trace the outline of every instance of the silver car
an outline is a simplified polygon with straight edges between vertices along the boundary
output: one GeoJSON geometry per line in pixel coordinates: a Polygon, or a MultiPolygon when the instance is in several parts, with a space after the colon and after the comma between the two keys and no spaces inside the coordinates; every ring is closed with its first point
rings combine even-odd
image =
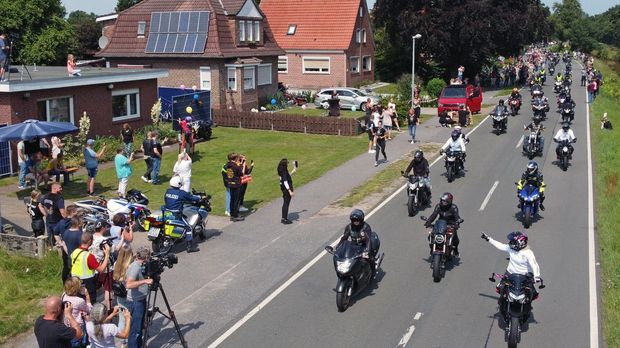
{"type": "Polygon", "coordinates": [[[334,87],[332,88],[326,88],[319,91],[316,95],[314,101],[315,105],[318,107],[328,108],[327,100],[331,98],[334,91],[336,91],[340,100],[340,105],[342,109],[352,109],[353,106],[358,110],[366,111],[366,102],[369,97],[374,105],[378,104],[380,101],[380,96],[369,95],[359,89],[344,87],[334,87]]]}

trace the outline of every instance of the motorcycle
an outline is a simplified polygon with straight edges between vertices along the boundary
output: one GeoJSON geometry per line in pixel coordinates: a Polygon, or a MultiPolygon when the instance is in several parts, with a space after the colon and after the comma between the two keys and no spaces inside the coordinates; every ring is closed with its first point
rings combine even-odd
{"type": "Polygon", "coordinates": [[[448,182],[452,182],[463,166],[462,153],[461,151],[456,151],[448,150],[445,154],[445,161],[446,175],[448,182]]]}
{"type": "Polygon", "coordinates": [[[555,93],[559,93],[562,89],[563,87],[563,83],[560,81],[555,81],[554,86],[554,91],[555,93]]]}
{"type": "Polygon", "coordinates": [[[549,75],[552,76],[553,76],[555,72],[555,69],[552,65],[549,69],[549,75]]]}
{"type": "Polygon", "coordinates": [[[193,132],[196,136],[197,138],[201,138],[205,140],[209,140],[211,138],[212,134],[213,121],[209,120],[197,120],[192,122],[191,121],[190,126],[193,132]]]}
{"type": "Polygon", "coordinates": [[[524,228],[529,228],[531,225],[533,220],[536,216],[538,212],[539,207],[540,195],[539,189],[535,186],[531,184],[525,184],[519,193],[519,196],[521,204],[522,221],[524,228]]]}
{"type": "Polygon", "coordinates": [[[569,124],[572,123],[572,122],[574,118],[574,110],[568,107],[564,107],[566,108],[562,108],[561,116],[563,122],[568,122],[569,124]]]}
{"type": "Polygon", "coordinates": [[[558,108],[562,108],[561,107],[564,103],[566,99],[566,94],[565,92],[561,92],[558,97],[557,100],[558,108]]]}
{"type": "Polygon", "coordinates": [[[558,141],[554,139],[555,143],[559,143],[560,151],[559,158],[559,164],[561,168],[563,171],[567,171],[567,169],[569,165],[569,161],[571,157],[571,150],[570,152],[571,147],[570,142],[567,140],[558,141]]]}
{"type": "MultiPolygon", "coordinates": [[[[408,215],[410,216],[414,216],[416,212],[422,209],[422,208],[430,203],[430,188],[427,188],[424,184],[421,177],[413,175],[408,175],[407,193],[408,201],[407,199],[408,215]]],[[[404,172],[401,171],[401,175],[404,176],[404,172]]]]}
{"type": "Polygon", "coordinates": [[[510,98],[509,101],[510,108],[511,110],[511,114],[512,116],[516,116],[520,110],[521,102],[519,99],[515,98],[510,98]]]}
{"type": "Polygon", "coordinates": [[[131,222],[136,222],[139,227],[144,229],[144,222],[147,216],[148,216],[152,213],[147,206],[149,202],[148,197],[140,191],[135,189],[131,189],[126,194],[126,198],[117,198],[107,200],[102,196],[94,200],[83,200],[75,202],[76,205],[84,210],[99,214],[109,220],[111,220],[117,213],[125,214],[131,222]]]}
{"type": "Polygon", "coordinates": [[[351,298],[366,288],[374,278],[379,268],[384,257],[384,253],[379,254],[380,241],[378,235],[373,231],[370,236],[371,240],[371,252],[374,257],[374,268],[371,264],[372,260],[364,255],[364,245],[359,245],[348,240],[344,241],[335,251],[332,246],[326,246],[325,251],[333,255],[333,263],[338,279],[336,287],[336,303],[339,312],[343,312],[351,305],[351,298]]]}
{"type": "MultiPolygon", "coordinates": [[[[456,226],[450,225],[443,219],[438,219],[435,223],[430,226],[428,240],[432,248],[431,263],[432,274],[434,282],[439,282],[445,275],[446,262],[451,261],[453,257],[453,250],[454,248],[452,244],[453,236],[459,224],[463,222],[463,218],[459,220],[456,226]]],[[[427,217],[421,216],[422,221],[428,221],[427,217]]]]}
{"type": "Polygon", "coordinates": [[[534,130],[530,130],[530,131],[525,149],[526,151],[524,152],[530,160],[537,156],[537,155],[541,155],[542,157],[542,152],[543,150],[540,145],[541,145],[539,141],[539,135],[538,131],[534,130]]]}
{"type": "Polygon", "coordinates": [[[545,120],[546,118],[547,106],[542,102],[537,102],[532,104],[532,108],[534,115],[534,117],[539,116],[540,116],[541,120],[545,120]]]}
{"type": "Polygon", "coordinates": [[[492,112],[490,116],[492,117],[493,123],[493,128],[496,135],[498,136],[501,134],[506,132],[507,128],[507,114],[500,108],[495,108],[492,112]]]}
{"type": "MultiPolygon", "coordinates": [[[[498,305],[505,324],[505,339],[508,344],[508,348],[516,348],[521,338],[521,326],[527,322],[530,316],[532,307],[530,303],[538,297],[535,291],[534,284],[527,275],[515,274],[499,274],[493,273],[489,279],[490,281],[495,283],[496,279],[499,278],[500,282],[496,287],[496,291],[500,294],[498,305]]],[[[538,289],[544,289],[545,287],[543,280],[541,278],[538,289]]]]}
{"type": "Polygon", "coordinates": [[[533,84],[531,88],[531,94],[532,98],[543,94],[542,87],[540,84],[533,84]]]}
{"type": "Polygon", "coordinates": [[[186,229],[191,229],[194,238],[206,239],[206,227],[208,214],[211,210],[211,206],[210,202],[211,196],[207,195],[203,192],[197,192],[192,189],[192,194],[202,197],[198,202],[185,204],[182,211],[183,219],[179,220],[175,218],[174,214],[162,208],[161,214],[155,214],[147,217],[144,228],[148,231],[147,238],[151,241],[153,252],[160,252],[164,254],[168,253],[175,244],[186,239],[184,237],[186,229]]]}

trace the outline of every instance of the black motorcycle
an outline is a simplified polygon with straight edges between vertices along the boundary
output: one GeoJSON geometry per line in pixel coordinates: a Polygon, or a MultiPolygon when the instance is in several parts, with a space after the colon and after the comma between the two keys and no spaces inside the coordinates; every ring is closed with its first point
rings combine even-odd
{"type": "Polygon", "coordinates": [[[561,113],[562,121],[564,122],[568,122],[570,125],[574,119],[574,111],[572,108],[568,107],[564,107],[561,109],[561,113]]]}
{"type": "Polygon", "coordinates": [[[534,116],[534,117],[539,116],[543,122],[546,118],[546,113],[549,105],[545,105],[542,101],[537,101],[532,104],[532,108],[534,116]]]}
{"type": "MultiPolygon", "coordinates": [[[[446,262],[451,261],[453,257],[453,249],[452,240],[458,226],[450,225],[444,219],[438,219],[431,227],[428,238],[431,249],[431,264],[432,274],[434,282],[439,282],[445,276],[446,262]]],[[[421,216],[422,221],[428,221],[427,217],[421,216]]],[[[458,224],[462,223],[465,220],[459,219],[458,224]]]]}
{"type": "Polygon", "coordinates": [[[457,174],[458,174],[463,167],[463,154],[461,151],[457,151],[447,150],[445,153],[445,161],[446,175],[448,182],[452,182],[457,174]]]}
{"type": "Polygon", "coordinates": [[[556,94],[561,92],[560,91],[563,89],[563,83],[560,81],[555,81],[554,84],[554,91],[556,94]]]}
{"type": "MultiPolygon", "coordinates": [[[[571,142],[567,141],[569,140],[564,140],[558,141],[554,139],[555,142],[559,144],[559,164],[560,168],[564,171],[567,171],[567,169],[569,165],[569,161],[571,158],[571,151],[572,147],[571,142]]],[[[576,140],[572,141],[576,143],[576,140]]]]}
{"type": "Polygon", "coordinates": [[[507,114],[503,109],[503,108],[496,107],[491,113],[490,115],[493,121],[493,128],[496,135],[498,136],[503,133],[506,133],[507,127],[507,114]]]}
{"type": "Polygon", "coordinates": [[[191,123],[191,127],[193,132],[197,138],[200,138],[206,140],[210,140],[212,133],[213,122],[210,120],[197,120],[192,122],[191,123]]]}
{"type": "Polygon", "coordinates": [[[530,129],[529,134],[526,139],[527,143],[525,146],[525,150],[524,154],[531,160],[538,155],[542,155],[543,150],[540,143],[540,136],[538,131],[530,129]]]}
{"type": "Polygon", "coordinates": [[[357,244],[348,240],[344,241],[335,251],[332,246],[326,246],[324,250],[333,255],[333,261],[338,279],[336,287],[336,303],[339,312],[343,312],[349,307],[352,296],[358,294],[368,286],[374,277],[383,259],[384,253],[378,254],[380,243],[378,236],[374,231],[370,235],[371,241],[371,258],[365,257],[364,252],[365,246],[357,244]],[[370,259],[374,259],[374,267],[371,263],[370,259]]]}
{"type": "MultiPolygon", "coordinates": [[[[407,192],[407,198],[408,216],[414,216],[417,212],[430,203],[430,188],[426,187],[423,182],[422,177],[417,176],[413,175],[409,175],[408,177],[407,192]]],[[[400,173],[404,176],[404,171],[400,173]]]]}
{"type": "MultiPolygon", "coordinates": [[[[505,339],[508,344],[508,348],[516,348],[521,339],[521,326],[527,322],[530,316],[532,307],[531,302],[536,299],[537,295],[535,290],[535,286],[530,276],[518,274],[507,274],[503,275],[493,273],[489,280],[495,282],[498,277],[500,280],[496,290],[500,295],[498,302],[500,313],[505,324],[505,339]]],[[[541,278],[539,289],[546,288],[541,278]]]]}

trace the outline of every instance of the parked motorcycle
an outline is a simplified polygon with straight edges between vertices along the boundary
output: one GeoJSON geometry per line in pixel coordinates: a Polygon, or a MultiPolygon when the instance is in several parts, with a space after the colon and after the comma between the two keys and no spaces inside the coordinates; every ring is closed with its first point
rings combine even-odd
{"type": "Polygon", "coordinates": [[[519,99],[515,98],[510,98],[509,101],[510,108],[511,110],[511,114],[512,116],[516,116],[520,110],[521,102],[519,99]]]}
{"type": "Polygon", "coordinates": [[[371,240],[371,251],[372,255],[368,258],[364,255],[364,245],[359,245],[348,240],[344,241],[335,251],[332,246],[326,246],[324,250],[333,255],[333,263],[338,279],[336,287],[336,303],[339,312],[344,312],[350,305],[351,298],[366,288],[370,283],[374,277],[384,257],[384,252],[379,255],[380,241],[378,235],[373,231],[370,236],[371,240]],[[374,267],[371,263],[374,258],[374,267]]]}
{"type": "Polygon", "coordinates": [[[506,132],[507,128],[507,116],[506,112],[504,112],[503,108],[496,107],[491,113],[490,115],[493,121],[493,128],[496,135],[498,136],[501,134],[506,132]]]}
{"type": "Polygon", "coordinates": [[[190,124],[191,128],[196,137],[201,138],[205,140],[209,140],[210,139],[212,135],[212,131],[213,123],[211,120],[198,120],[190,122],[190,124]]]}
{"type": "MultiPolygon", "coordinates": [[[[450,225],[443,219],[438,219],[429,230],[428,240],[432,249],[431,264],[432,273],[434,282],[438,282],[445,276],[446,262],[451,261],[453,256],[453,246],[452,244],[453,236],[459,224],[465,221],[461,218],[456,226],[450,225]]],[[[427,217],[421,216],[422,221],[428,221],[427,217]]]]}
{"type": "Polygon", "coordinates": [[[562,107],[561,113],[562,121],[571,124],[574,119],[574,111],[572,108],[568,107],[564,107],[563,109],[562,107]]]}
{"type": "Polygon", "coordinates": [[[93,213],[97,213],[109,220],[119,213],[125,214],[131,222],[136,222],[140,228],[144,228],[144,222],[147,216],[148,216],[152,213],[147,206],[149,202],[148,197],[140,191],[136,189],[131,189],[126,194],[126,198],[118,198],[106,200],[103,196],[93,200],[83,200],[75,202],[77,206],[93,213]]]}
{"type": "Polygon", "coordinates": [[[538,212],[540,201],[540,194],[539,190],[536,186],[529,184],[525,184],[519,193],[520,200],[522,203],[521,205],[522,221],[524,228],[529,228],[531,225],[538,212]]]}
{"type": "MultiPolygon", "coordinates": [[[[521,326],[528,321],[532,310],[531,302],[538,297],[535,290],[535,285],[529,276],[518,274],[499,274],[493,273],[489,280],[495,283],[496,279],[500,278],[500,282],[495,289],[500,295],[498,302],[499,309],[505,324],[505,339],[508,344],[508,348],[516,348],[521,338],[521,326]]],[[[539,289],[546,288],[541,278],[539,289]]]]}
{"type": "MultiPolygon", "coordinates": [[[[416,212],[422,209],[422,208],[430,203],[430,188],[426,187],[423,182],[421,177],[413,175],[409,175],[408,177],[407,191],[406,191],[408,199],[407,201],[408,213],[409,216],[414,216],[416,212]]],[[[404,172],[402,170],[400,174],[404,176],[404,172]]]]}
{"type": "Polygon", "coordinates": [[[456,151],[448,150],[445,154],[445,161],[446,175],[448,182],[452,182],[457,174],[459,173],[461,168],[463,168],[463,155],[461,151],[456,151]]]}
{"type": "Polygon", "coordinates": [[[182,212],[183,220],[177,220],[172,212],[167,211],[162,207],[162,214],[156,214],[146,217],[145,228],[148,232],[147,237],[152,243],[152,248],[154,252],[168,253],[176,243],[184,240],[185,230],[191,229],[194,238],[206,239],[206,227],[208,214],[211,210],[210,197],[203,192],[192,191],[192,194],[202,197],[198,202],[185,204],[182,212]]]}
{"type": "Polygon", "coordinates": [[[560,167],[563,171],[567,171],[567,169],[569,165],[569,161],[571,158],[571,151],[570,151],[572,146],[570,142],[567,140],[558,141],[554,139],[555,142],[558,143],[561,148],[560,150],[559,159],[559,163],[560,167]]]}

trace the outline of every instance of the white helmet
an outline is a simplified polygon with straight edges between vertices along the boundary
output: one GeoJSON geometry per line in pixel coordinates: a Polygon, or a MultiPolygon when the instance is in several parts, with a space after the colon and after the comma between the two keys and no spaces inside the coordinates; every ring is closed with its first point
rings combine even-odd
{"type": "Polygon", "coordinates": [[[169,183],[171,187],[180,188],[182,185],[182,181],[180,177],[178,176],[174,176],[170,179],[169,183]]]}

